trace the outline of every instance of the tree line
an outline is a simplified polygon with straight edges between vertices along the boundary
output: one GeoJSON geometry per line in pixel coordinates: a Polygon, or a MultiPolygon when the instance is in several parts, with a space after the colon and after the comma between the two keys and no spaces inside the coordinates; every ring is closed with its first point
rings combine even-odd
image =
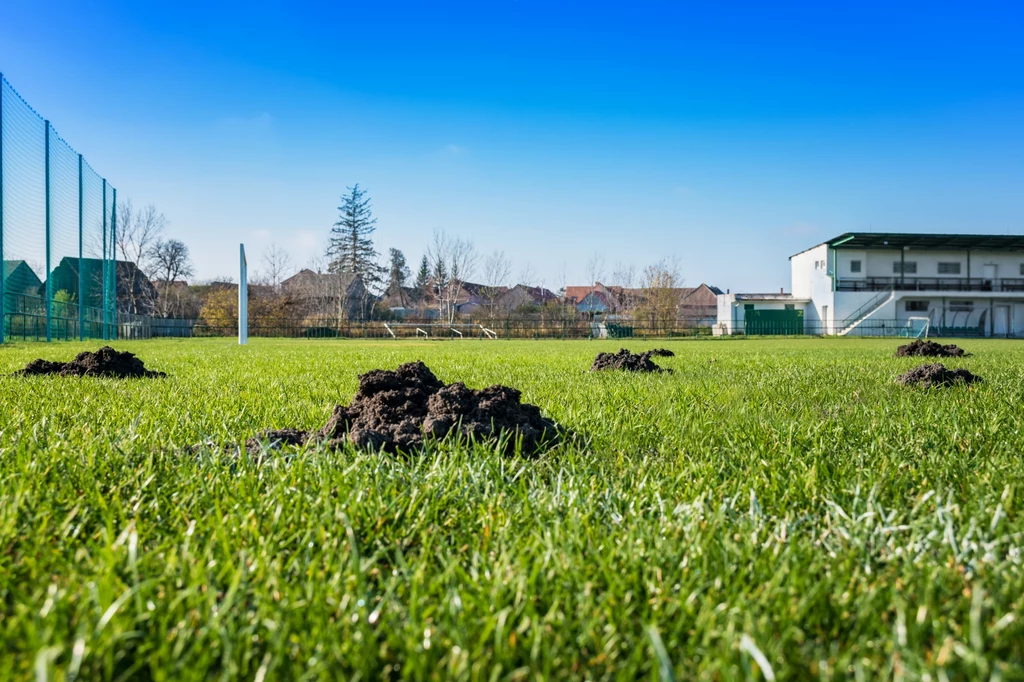
{"type": "MultiPolygon", "coordinates": [[[[574,313],[559,301],[522,304],[522,311],[498,310],[498,301],[512,283],[512,261],[499,249],[483,257],[470,241],[437,229],[413,272],[403,250],[391,247],[383,260],[373,241],[377,226],[370,198],[358,183],[341,196],[337,219],[329,231],[325,250],[297,274],[288,251],[272,243],[250,278],[250,316],[268,321],[299,321],[305,325],[325,324],[336,319],[388,319],[396,308],[427,313],[439,321],[455,322],[468,284],[482,305],[483,314],[492,318],[501,313],[545,314],[556,317],[574,313]]],[[[140,287],[134,282],[119,283],[119,306],[123,312],[198,319],[211,326],[230,326],[237,322],[237,293],[225,281],[186,285],[183,281],[195,272],[186,245],[179,240],[165,238],[167,219],[151,205],[137,210],[128,200],[119,206],[118,252],[123,259],[139,265],[126,276],[150,278],[153,287],[140,287]]],[[[620,308],[648,321],[675,319],[681,278],[676,260],[664,259],[640,271],[630,265],[617,265],[610,273],[620,308]]],[[[585,265],[589,285],[606,278],[603,256],[595,253],[585,265]]],[[[542,286],[528,264],[519,274],[519,284],[529,288],[542,286]]],[[[563,297],[566,285],[564,273],[554,295],[563,297]]]]}

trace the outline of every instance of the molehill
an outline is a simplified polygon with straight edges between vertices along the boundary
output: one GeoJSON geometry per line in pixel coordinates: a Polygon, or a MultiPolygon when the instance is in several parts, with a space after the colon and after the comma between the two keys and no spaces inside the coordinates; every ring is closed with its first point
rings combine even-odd
{"type": "Polygon", "coordinates": [[[28,363],[25,368],[14,373],[15,376],[57,375],[64,376],[84,376],[122,378],[164,378],[166,373],[147,370],[143,361],[130,352],[120,352],[107,345],[94,352],[82,352],[69,362],[64,363],[37,359],[28,363]]]}
{"type": "Polygon", "coordinates": [[[896,357],[908,357],[912,356],[931,357],[961,357],[967,354],[964,350],[954,344],[942,345],[934,341],[919,339],[905,345],[899,346],[895,354],[896,357]]]}
{"type": "Polygon", "coordinates": [[[265,431],[245,442],[246,450],[257,453],[263,447],[295,446],[310,442],[323,442],[327,447],[340,448],[347,443],[393,453],[413,453],[421,448],[426,438],[441,439],[453,434],[479,441],[506,437],[501,441],[506,455],[512,450],[516,439],[520,439],[523,454],[533,454],[560,441],[564,434],[554,422],[542,416],[539,407],[521,402],[521,392],[514,388],[496,385],[480,390],[468,389],[461,381],[445,386],[422,361],[400,365],[395,371],[377,369],[359,376],[359,388],[349,405],[336,405],[327,424],[321,429],[307,432],[295,429],[265,431]]]}
{"type": "Polygon", "coordinates": [[[659,367],[651,360],[651,356],[673,357],[675,353],[666,349],[655,349],[632,355],[627,349],[621,349],[616,353],[599,353],[592,364],[591,371],[618,370],[649,373],[656,372],[671,372],[672,370],[659,367]]]}
{"type": "Polygon", "coordinates": [[[923,364],[912,369],[900,376],[896,381],[900,384],[906,386],[916,385],[927,388],[941,386],[948,386],[960,384],[969,384],[982,381],[982,378],[965,369],[949,369],[939,363],[923,364]]]}

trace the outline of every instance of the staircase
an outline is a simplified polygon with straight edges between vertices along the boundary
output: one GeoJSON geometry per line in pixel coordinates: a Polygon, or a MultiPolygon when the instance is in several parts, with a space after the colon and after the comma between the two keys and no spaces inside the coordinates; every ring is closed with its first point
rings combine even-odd
{"type": "Polygon", "coordinates": [[[837,331],[837,335],[842,336],[846,335],[857,327],[864,321],[885,305],[894,299],[896,294],[895,290],[891,289],[882,292],[877,296],[872,299],[841,323],[842,328],[837,331]]]}

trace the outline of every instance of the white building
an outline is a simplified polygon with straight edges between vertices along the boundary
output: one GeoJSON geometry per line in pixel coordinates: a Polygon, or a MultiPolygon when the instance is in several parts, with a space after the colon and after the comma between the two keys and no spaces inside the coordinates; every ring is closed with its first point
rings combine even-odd
{"type": "Polygon", "coordinates": [[[1024,236],[879,233],[847,233],[791,256],[791,294],[725,294],[718,296],[718,319],[715,334],[748,333],[793,333],[792,328],[801,325],[807,334],[866,335],[893,333],[893,328],[907,328],[921,322],[910,318],[927,318],[933,335],[1024,336],[1024,236]]]}

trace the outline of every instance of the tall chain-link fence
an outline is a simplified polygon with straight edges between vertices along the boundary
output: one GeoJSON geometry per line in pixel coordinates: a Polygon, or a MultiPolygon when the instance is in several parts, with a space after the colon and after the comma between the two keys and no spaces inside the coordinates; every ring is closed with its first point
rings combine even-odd
{"type": "Polygon", "coordinates": [[[116,190],[92,169],[83,157],[58,135],[49,121],[40,116],[0,74],[0,261],[3,265],[0,280],[0,344],[6,340],[110,339],[116,335],[116,190]]]}

